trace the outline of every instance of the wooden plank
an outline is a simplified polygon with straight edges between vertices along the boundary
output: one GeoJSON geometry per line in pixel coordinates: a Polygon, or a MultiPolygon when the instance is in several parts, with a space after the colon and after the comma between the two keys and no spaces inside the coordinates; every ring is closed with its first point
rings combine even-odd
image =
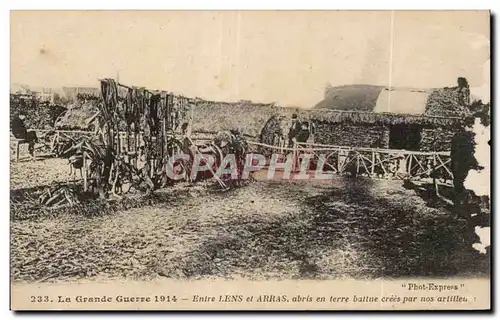
{"type": "Polygon", "coordinates": [[[251,141],[247,141],[248,143],[249,144],[261,146],[274,149],[282,149],[288,151],[292,151],[293,153],[294,149],[292,148],[281,148],[277,146],[274,146],[262,143],[251,141]]]}
{"type": "Polygon", "coordinates": [[[313,149],[318,150],[322,147],[328,150],[333,149],[339,149],[353,151],[363,151],[370,152],[375,151],[375,152],[391,154],[394,153],[400,154],[402,153],[407,154],[411,154],[425,156],[423,155],[431,156],[435,154],[450,156],[450,151],[436,152],[414,151],[407,150],[393,149],[367,148],[368,147],[352,147],[335,145],[331,145],[312,143],[297,143],[302,146],[306,145],[317,147],[321,147],[313,149]]]}

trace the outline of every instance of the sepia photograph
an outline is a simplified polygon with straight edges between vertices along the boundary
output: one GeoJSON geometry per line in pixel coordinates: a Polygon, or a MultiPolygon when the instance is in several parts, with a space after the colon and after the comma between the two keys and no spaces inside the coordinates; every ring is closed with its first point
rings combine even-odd
{"type": "Polygon", "coordinates": [[[490,11],[26,11],[10,12],[10,281],[12,310],[475,310],[490,310],[491,243],[490,144],[491,114],[490,11]]]}

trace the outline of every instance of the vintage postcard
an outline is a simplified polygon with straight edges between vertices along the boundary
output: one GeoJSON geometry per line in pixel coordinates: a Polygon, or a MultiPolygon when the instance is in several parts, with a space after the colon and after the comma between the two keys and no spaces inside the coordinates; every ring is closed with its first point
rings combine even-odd
{"type": "Polygon", "coordinates": [[[490,310],[490,284],[490,11],[11,11],[10,130],[10,270],[12,310],[490,310]]]}

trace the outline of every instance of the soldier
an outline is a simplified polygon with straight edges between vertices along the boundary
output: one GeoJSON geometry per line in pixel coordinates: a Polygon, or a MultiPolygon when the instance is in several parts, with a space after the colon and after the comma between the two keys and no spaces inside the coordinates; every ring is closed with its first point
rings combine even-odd
{"type": "Polygon", "coordinates": [[[300,142],[304,142],[304,143],[308,141],[310,135],[311,129],[310,125],[308,121],[303,121],[297,129],[296,135],[295,136],[297,141],[300,142]]]}
{"type": "Polygon", "coordinates": [[[468,82],[466,79],[467,78],[459,77],[457,81],[458,83],[458,103],[464,106],[469,106],[470,104],[470,90],[468,82]]]}
{"type": "Polygon", "coordinates": [[[11,124],[12,135],[13,134],[15,138],[20,139],[27,141],[28,145],[28,150],[31,158],[34,158],[34,151],[35,145],[38,141],[35,131],[28,131],[24,121],[25,119],[25,114],[20,114],[13,117],[11,124]]]}
{"type": "Polygon", "coordinates": [[[298,119],[298,116],[295,112],[292,116],[292,124],[289,131],[288,136],[288,145],[289,147],[293,147],[294,141],[294,139],[301,128],[301,123],[298,119]]]}
{"type": "MultiPolygon", "coordinates": [[[[455,194],[454,204],[458,207],[467,201],[467,197],[468,193],[464,184],[470,170],[480,170],[482,169],[474,155],[475,149],[474,132],[471,132],[472,123],[466,123],[467,127],[462,129],[453,137],[451,145],[451,170],[453,174],[454,196],[455,194]]],[[[469,219],[470,215],[466,215],[469,219]]]]}

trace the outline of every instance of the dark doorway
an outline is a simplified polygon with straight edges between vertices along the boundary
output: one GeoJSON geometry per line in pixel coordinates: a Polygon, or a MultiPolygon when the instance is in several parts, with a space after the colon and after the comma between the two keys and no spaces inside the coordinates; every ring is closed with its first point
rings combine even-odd
{"type": "Polygon", "coordinates": [[[416,151],[420,149],[421,133],[421,128],[420,126],[404,124],[400,124],[396,125],[392,125],[390,129],[389,148],[392,149],[400,149],[416,151]]]}

